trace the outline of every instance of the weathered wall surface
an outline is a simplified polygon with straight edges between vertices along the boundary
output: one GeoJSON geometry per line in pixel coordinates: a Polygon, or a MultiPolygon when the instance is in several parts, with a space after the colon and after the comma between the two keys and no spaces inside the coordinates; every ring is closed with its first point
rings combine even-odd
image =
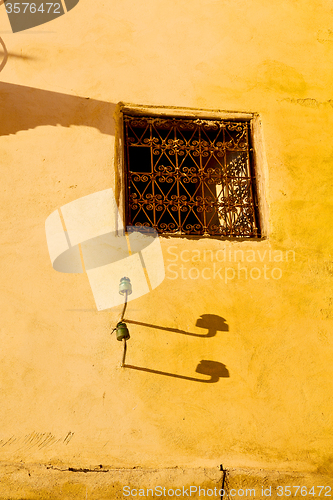
{"type": "Polygon", "coordinates": [[[333,315],[332,264],[333,104],[331,92],[333,44],[331,2],[261,1],[170,1],[160,0],[108,2],[81,0],[73,10],[56,20],[26,32],[11,34],[3,5],[0,27],[9,55],[0,83],[1,233],[1,326],[0,459],[6,462],[36,462],[64,467],[194,467],[267,467],[326,473],[332,472],[332,321],[333,315]],[[86,275],[62,274],[52,270],[46,242],[44,224],[51,212],[73,200],[115,185],[114,156],[115,126],[112,116],[119,101],[140,104],[259,112],[263,129],[268,172],[266,185],[270,230],[267,241],[241,242],[160,238],[166,266],[166,278],[156,290],[130,303],[126,313],[132,335],[128,345],[128,363],[149,370],[143,371],[120,368],[122,345],[109,335],[118,320],[121,308],[97,312],[86,275]],[[227,371],[216,380],[195,371],[201,360],[223,363],[227,371]]]}
{"type": "Polygon", "coordinates": [[[315,491],[315,495],[323,496],[331,491],[330,481],[331,477],[321,474],[281,472],[276,470],[236,469],[230,469],[227,474],[220,472],[219,467],[211,468],[190,468],[182,469],[176,468],[144,469],[139,468],[125,469],[110,469],[99,466],[93,469],[86,469],[64,468],[55,466],[29,465],[17,464],[13,465],[3,464],[0,469],[4,477],[1,482],[1,499],[54,500],[78,500],[85,498],[96,500],[147,498],[190,498],[194,500],[205,498],[268,498],[276,500],[291,493],[306,496],[308,492],[315,491]]]}

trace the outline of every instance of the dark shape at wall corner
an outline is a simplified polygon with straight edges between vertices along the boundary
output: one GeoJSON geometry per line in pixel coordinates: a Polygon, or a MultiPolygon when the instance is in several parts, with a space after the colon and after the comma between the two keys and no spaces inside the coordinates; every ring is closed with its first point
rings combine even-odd
{"type": "Polygon", "coordinates": [[[61,1],[55,2],[44,2],[44,0],[34,0],[23,3],[13,3],[9,1],[5,2],[6,9],[13,33],[23,31],[49,22],[63,15],[67,12],[75,7],[80,0],[65,0],[66,11],[64,9],[61,1]]]}
{"type": "Polygon", "coordinates": [[[64,127],[77,126],[86,126],[98,129],[102,134],[115,135],[115,127],[113,117],[116,105],[113,103],[102,101],[50,91],[14,84],[0,82],[0,99],[1,103],[0,112],[0,136],[14,134],[20,131],[47,125],[55,126],[59,125],[64,127]]]}
{"type": "Polygon", "coordinates": [[[67,10],[68,11],[72,9],[78,4],[79,0],[65,0],[65,3],[67,10]]]}

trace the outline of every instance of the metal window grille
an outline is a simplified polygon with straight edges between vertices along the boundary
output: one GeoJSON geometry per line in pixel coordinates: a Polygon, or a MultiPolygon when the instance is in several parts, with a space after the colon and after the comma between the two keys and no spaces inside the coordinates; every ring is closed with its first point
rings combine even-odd
{"type": "Polygon", "coordinates": [[[229,237],[260,237],[259,218],[254,169],[251,159],[252,153],[250,131],[250,121],[244,121],[166,117],[131,116],[124,114],[126,205],[127,225],[152,227],[161,234],[194,235],[229,237]]]}

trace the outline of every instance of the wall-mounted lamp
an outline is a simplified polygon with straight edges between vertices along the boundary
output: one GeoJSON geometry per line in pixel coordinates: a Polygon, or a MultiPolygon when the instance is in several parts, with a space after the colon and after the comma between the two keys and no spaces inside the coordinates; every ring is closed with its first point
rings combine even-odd
{"type": "Polygon", "coordinates": [[[132,286],[129,277],[124,277],[120,279],[119,290],[119,294],[124,295],[124,305],[120,320],[117,324],[115,329],[112,331],[116,330],[116,336],[118,341],[124,340],[124,349],[122,361],[121,366],[124,366],[127,346],[125,341],[130,338],[129,331],[126,324],[123,320],[125,312],[127,305],[127,298],[132,292],[132,286]]]}
{"type": "Polygon", "coordinates": [[[116,337],[118,341],[127,340],[130,338],[129,331],[127,327],[126,323],[122,322],[118,322],[116,328],[116,337]]]}

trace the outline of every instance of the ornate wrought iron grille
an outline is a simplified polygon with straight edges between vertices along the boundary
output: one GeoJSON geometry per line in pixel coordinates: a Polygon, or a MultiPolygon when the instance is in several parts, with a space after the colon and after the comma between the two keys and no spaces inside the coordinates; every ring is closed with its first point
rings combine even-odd
{"type": "Polygon", "coordinates": [[[251,152],[250,121],[231,121],[211,119],[194,119],[167,117],[147,117],[124,115],[124,132],[125,144],[127,225],[138,226],[148,226],[154,228],[161,234],[173,234],[236,237],[260,237],[259,221],[255,182],[254,170],[250,160],[251,152]]]}

